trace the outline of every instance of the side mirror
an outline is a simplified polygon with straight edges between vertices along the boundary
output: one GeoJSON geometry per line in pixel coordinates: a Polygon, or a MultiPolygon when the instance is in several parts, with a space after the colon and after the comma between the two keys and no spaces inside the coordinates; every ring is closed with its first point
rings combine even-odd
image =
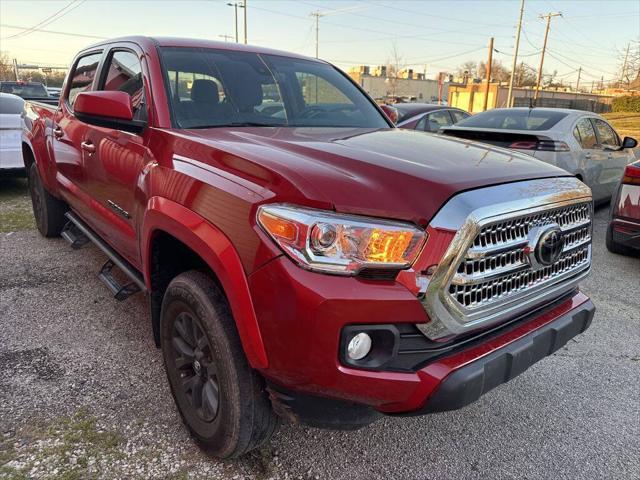
{"type": "Polygon", "coordinates": [[[83,92],[77,95],[74,104],[74,114],[80,120],[86,123],[99,126],[127,131],[134,133],[140,133],[146,125],[146,122],[133,119],[133,109],[130,94],[120,91],[96,91],[94,92],[83,92]]]}
{"type": "Polygon", "coordinates": [[[631,137],[625,136],[623,139],[621,149],[635,148],[638,144],[637,140],[631,137]]]}
{"type": "Polygon", "coordinates": [[[380,105],[380,107],[383,111],[387,117],[394,125],[397,123],[398,119],[398,110],[395,108],[389,105],[383,104],[384,105],[380,105]]]}

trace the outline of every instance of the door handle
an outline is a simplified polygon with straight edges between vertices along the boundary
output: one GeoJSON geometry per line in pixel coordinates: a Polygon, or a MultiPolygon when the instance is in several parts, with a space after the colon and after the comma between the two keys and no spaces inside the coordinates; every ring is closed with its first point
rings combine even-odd
{"type": "Polygon", "coordinates": [[[81,147],[82,149],[90,154],[95,153],[96,149],[95,145],[90,141],[84,141],[81,143],[81,147]]]}
{"type": "Polygon", "coordinates": [[[63,131],[60,126],[56,126],[53,130],[53,133],[56,139],[58,139],[62,138],[64,134],[63,131]]]}

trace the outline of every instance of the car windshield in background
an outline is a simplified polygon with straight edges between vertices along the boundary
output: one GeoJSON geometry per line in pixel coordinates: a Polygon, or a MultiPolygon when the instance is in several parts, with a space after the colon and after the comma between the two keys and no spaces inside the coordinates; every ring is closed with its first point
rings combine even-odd
{"type": "Polygon", "coordinates": [[[170,92],[171,106],[175,123],[181,128],[200,128],[230,126],[346,127],[371,128],[389,128],[388,124],[374,105],[341,73],[329,65],[323,63],[287,57],[226,50],[182,48],[160,48],[167,88],[170,92]]]}
{"type": "Polygon", "coordinates": [[[539,110],[535,109],[496,109],[476,114],[457,123],[456,126],[467,127],[519,130],[548,130],[556,124],[563,118],[567,116],[567,113],[549,110],[539,110]]]}
{"type": "Polygon", "coordinates": [[[8,93],[17,95],[23,98],[27,98],[48,97],[49,95],[43,84],[31,84],[15,82],[3,82],[0,91],[3,93],[8,93]]]}

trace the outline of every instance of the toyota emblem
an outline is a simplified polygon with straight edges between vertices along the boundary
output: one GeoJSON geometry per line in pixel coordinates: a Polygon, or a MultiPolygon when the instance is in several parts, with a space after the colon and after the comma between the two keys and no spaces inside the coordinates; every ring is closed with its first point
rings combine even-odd
{"type": "Polygon", "coordinates": [[[529,233],[529,244],[525,251],[527,254],[529,262],[534,269],[536,269],[551,265],[558,261],[564,249],[564,240],[562,231],[556,223],[532,228],[529,233]]]}

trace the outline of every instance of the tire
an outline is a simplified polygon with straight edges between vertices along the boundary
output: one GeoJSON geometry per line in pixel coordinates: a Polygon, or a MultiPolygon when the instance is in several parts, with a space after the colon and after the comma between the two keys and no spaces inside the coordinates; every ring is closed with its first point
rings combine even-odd
{"type": "Polygon", "coordinates": [[[43,237],[58,237],[67,220],[64,214],[68,209],[67,205],[60,200],[52,196],[44,187],[40,178],[35,162],[29,167],[28,178],[28,182],[34,215],[37,228],[43,237]]]}
{"type": "Polygon", "coordinates": [[[225,297],[210,277],[201,272],[190,271],[179,275],[170,282],[163,299],[161,311],[161,344],[167,376],[175,402],[184,422],[191,434],[205,451],[211,455],[220,458],[237,457],[258,447],[267,441],[276,429],[278,421],[266,393],[263,379],[251,369],[244,354],[231,312],[225,297]]]}

